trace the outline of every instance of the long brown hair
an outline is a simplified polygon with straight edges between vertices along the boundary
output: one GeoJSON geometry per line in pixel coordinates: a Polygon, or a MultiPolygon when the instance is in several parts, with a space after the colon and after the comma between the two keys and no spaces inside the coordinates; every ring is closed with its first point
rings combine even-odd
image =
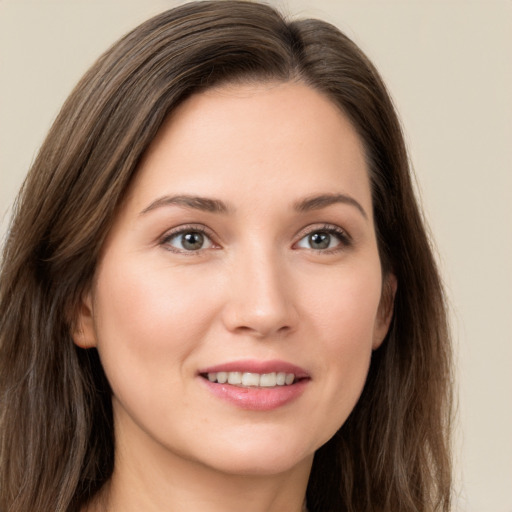
{"type": "Polygon", "coordinates": [[[449,510],[451,479],[449,448],[451,390],[450,348],[443,291],[427,234],[414,196],[403,137],[393,105],[375,68],[353,42],[330,24],[316,20],[287,21],[271,7],[257,3],[229,0],[186,4],[156,16],[126,35],[94,64],[68,98],[42,146],[18,197],[3,257],[0,286],[0,506],[1,512],[79,511],[113,474],[114,450],[111,392],[95,349],[84,350],[74,346],[70,333],[79,302],[93,279],[100,250],[141,157],[168,114],[192,94],[224,82],[300,80],[326,95],[348,116],[364,144],[371,183],[378,244],[384,272],[393,271],[398,281],[393,322],[383,346],[374,353],[365,390],[348,420],[328,443],[316,452],[307,493],[310,512],[421,512],[449,510]]]}

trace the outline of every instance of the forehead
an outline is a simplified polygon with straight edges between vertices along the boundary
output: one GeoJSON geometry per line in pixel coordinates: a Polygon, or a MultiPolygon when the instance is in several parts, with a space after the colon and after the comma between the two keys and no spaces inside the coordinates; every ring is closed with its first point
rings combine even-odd
{"type": "Polygon", "coordinates": [[[183,102],[165,121],[143,158],[132,187],[132,196],[141,208],[157,193],[191,193],[217,197],[230,202],[235,194],[249,202],[256,197],[288,199],[292,203],[297,196],[315,193],[335,192],[355,194],[371,211],[371,204],[367,168],[361,141],[348,119],[334,103],[324,95],[302,83],[282,83],[228,84],[195,95],[183,102]]]}

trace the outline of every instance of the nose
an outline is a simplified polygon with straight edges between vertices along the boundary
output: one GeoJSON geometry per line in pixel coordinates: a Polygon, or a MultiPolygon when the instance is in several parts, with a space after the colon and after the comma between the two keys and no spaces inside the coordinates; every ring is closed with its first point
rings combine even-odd
{"type": "Polygon", "coordinates": [[[243,334],[257,338],[267,338],[285,335],[295,330],[299,317],[296,307],[293,290],[293,281],[290,271],[278,256],[269,251],[259,251],[256,255],[254,250],[250,255],[244,254],[230,269],[228,300],[223,310],[223,321],[226,328],[231,332],[243,334]]]}

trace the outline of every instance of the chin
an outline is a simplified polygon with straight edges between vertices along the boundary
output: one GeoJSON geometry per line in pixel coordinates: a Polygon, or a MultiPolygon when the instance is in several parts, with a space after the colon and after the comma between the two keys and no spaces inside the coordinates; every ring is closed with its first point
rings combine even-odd
{"type": "Polygon", "coordinates": [[[231,459],[220,462],[216,461],[216,469],[223,473],[244,476],[256,476],[260,477],[271,476],[287,473],[301,466],[310,467],[313,459],[313,453],[300,457],[291,457],[290,454],[278,454],[266,453],[257,457],[235,456],[231,459]]]}
{"type": "Polygon", "coordinates": [[[216,445],[212,442],[209,449],[201,454],[200,460],[207,465],[214,468],[223,473],[251,476],[267,476],[285,473],[299,466],[305,465],[309,468],[317,446],[312,446],[306,442],[298,440],[293,442],[288,438],[287,442],[282,439],[271,441],[268,437],[264,438],[254,435],[250,441],[242,439],[232,439],[229,444],[222,443],[216,445]]]}

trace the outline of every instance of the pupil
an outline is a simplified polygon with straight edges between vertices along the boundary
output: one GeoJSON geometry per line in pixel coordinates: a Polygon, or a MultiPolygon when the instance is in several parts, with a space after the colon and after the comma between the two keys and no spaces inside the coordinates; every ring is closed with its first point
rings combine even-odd
{"type": "Polygon", "coordinates": [[[311,235],[310,235],[309,239],[312,246],[316,249],[321,249],[328,248],[330,243],[330,235],[327,233],[315,233],[311,235]]]}
{"type": "Polygon", "coordinates": [[[182,244],[185,249],[193,250],[197,250],[201,248],[203,244],[204,240],[204,236],[200,233],[196,232],[192,232],[184,235],[182,244]]]}

